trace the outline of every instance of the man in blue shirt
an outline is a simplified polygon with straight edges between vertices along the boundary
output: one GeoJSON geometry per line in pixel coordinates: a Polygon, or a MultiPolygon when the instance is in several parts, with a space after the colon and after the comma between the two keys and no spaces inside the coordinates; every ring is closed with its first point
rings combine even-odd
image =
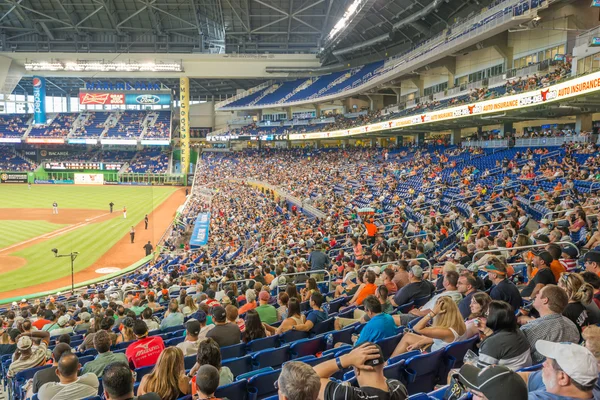
{"type": "Polygon", "coordinates": [[[322,305],[324,301],[324,298],[322,294],[318,292],[314,292],[311,296],[309,303],[311,310],[307,315],[305,324],[294,325],[291,330],[308,331],[312,331],[315,326],[319,323],[324,321],[328,318],[328,314],[322,309],[322,305]]]}
{"type": "Polygon", "coordinates": [[[355,342],[355,346],[358,346],[366,342],[373,342],[393,336],[397,333],[396,325],[392,316],[382,312],[382,306],[379,300],[375,296],[371,295],[364,299],[363,303],[366,313],[370,319],[355,342]]]}

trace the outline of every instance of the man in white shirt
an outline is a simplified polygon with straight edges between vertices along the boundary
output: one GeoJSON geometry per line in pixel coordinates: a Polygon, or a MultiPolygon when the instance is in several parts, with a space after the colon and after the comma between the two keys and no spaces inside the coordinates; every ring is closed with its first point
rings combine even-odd
{"type": "Polygon", "coordinates": [[[78,377],[77,374],[81,367],[77,356],[72,353],[67,353],[62,355],[58,363],[58,367],[56,372],[61,382],[50,382],[43,385],[38,392],[38,400],[67,400],[78,399],[95,396],[98,393],[99,383],[98,379],[94,373],[88,373],[78,377]]]}
{"type": "Polygon", "coordinates": [[[201,326],[200,322],[194,319],[190,319],[186,324],[186,336],[184,342],[177,344],[177,347],[182,350],[185,356],[196,355],[198,350],[199,335],[201,330],[201,326]]]}

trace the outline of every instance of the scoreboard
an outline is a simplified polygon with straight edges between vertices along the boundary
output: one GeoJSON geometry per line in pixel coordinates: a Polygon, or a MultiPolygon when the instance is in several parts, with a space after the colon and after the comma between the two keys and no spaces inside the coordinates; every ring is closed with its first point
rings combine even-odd
{"type": "Polygon", "coordinates": [[[123,163],[115,162],[104,163],[102,162],[86,162],[76,161],[72,162],[66,161],[61,162],[44,162],[44,169],[49,170],[113,170],[117,171],[121,169],[124,164],[123,163]]]}

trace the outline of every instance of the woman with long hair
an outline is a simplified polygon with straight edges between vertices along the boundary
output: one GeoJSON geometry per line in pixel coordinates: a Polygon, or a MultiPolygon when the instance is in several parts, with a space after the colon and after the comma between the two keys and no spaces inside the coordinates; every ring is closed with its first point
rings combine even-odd
{"type": "Polygon", "coordinates": [[[302,298],[301,301],[304,302],[309,300],[313,293],[318,291],[316,280],[313,278],[309,278],[306,282],[306,287],[301,289],[301,294],[302,298]]]}
{"type": "Polygon", "coordinates": [[[279,334],[284,333],[292,329],[293,326],[304,324],[306,322],[306,318],[302,314],[300,310],[300,301],[296,298],[290,298],[288,302],[287,317],[281,324],[277,329],[267,324],[263,324],[264,328],[271,334],[279,334]]]}
{"type": "Polygon", "coordinates": [[[407,333],[404,335],[394,351],[392,357],[402,354],[408,351],[426,348],[430,346],[431,351],[435,351],[457,341],[463,340],[466,332],[466,326],[456,303],[449,297],[444,296],[438,299],[434,307],[428,314],[421,318],[413,328],[415,333],[407,333]],[[428,323],[433,319],[433,323],[431,327],[427,327],[428,323]]]}
{"type": "Polygon", "coordinates": [[[243,335],[243,342],[247,343],[255,339],[264,338],[267,336],[266,330],[261,322],[260,317],[256,310],[253,309],[246,312],[245,323],[245,331],[243,335]]]}
{"type": "Polygon", "coordinates": [[[475,292],[471,298],[470,307],[470,314],[465,322],[467,331],[464,337],[471,337],[479,333],[478,324],[477,326],[478,319],[482,318],[487,311],[489,305],[492,300],[488,294],[484,292],[475,292]]]}
{"type": "Polygon", "coordinates": [[[285,291],[288,294],[289,298],[290,299],[295,298],[299,300],[301,299],[297,291],[296,285],[293,283],[288,283],[285,291]]]}
{"type": "Polygon", "coordinates": [[[198,310],[198,308],[193,298],[194,297],[187,295],[189,296],[186,296],[184,301],[184,305],[182,309],[182,313],[184,314],[184,317],[187,317],[194,313],[198,310]]]}
{"type": "Polygon", "coordinates": [[[512,307],[509,303],[503,301],[493,300],[489,305],[485,316],[477,319],[478,327],[481,332],[482,341],[479,351],[478,365],[481,369],[491,365],[503,365],[515,371],[525,367],[531,366],[532,362],[529,342],[517,324],[517,320],[512,307]]]}
{"type": "Polygon", "coordinates": [[[563,272],[558,281],[558,286],[567,292],[569,301],[562,314],[564,316],[574,322],[581,334],[582,328],[589,325],[589,321],[586,307],[592,300],[594,292],[594,288],[590,284],[585,282],[581,275],[575,273],[563,272]]]}
{"type": "Polygon", "coordinates": [[[167,347],[162,351],[152,372],[142,378],[137,394],[138,396],[155,391],[162,400],[175,400],[190,393],[189,379],[185,376],[184,356],[182,350],[176,347],[167,347]]]}

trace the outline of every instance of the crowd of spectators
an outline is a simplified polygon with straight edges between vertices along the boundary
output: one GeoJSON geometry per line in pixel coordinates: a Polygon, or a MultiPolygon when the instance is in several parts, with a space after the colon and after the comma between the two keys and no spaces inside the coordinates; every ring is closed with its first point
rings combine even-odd
{"type": "Polygon", "coordinates": [[[36,169],[37,165],[30,163],[15,153],[14,148],[7,146],[0,146],[0,171],[13,171],[18,172],[31,171],[36,169]]]}
{"type": "Polygon", "coordinates": [[[169,159],[168,153],[163,152],[151,149],[145,149],[136,153],[135,157],[131,162],[126,171],[129,173],[166,173],[168,169],[169,159]]]}
{"type": "Polygon", "coordinates": [[[345,318],[335,318],[334,329],[342,329],[356,323],[365,327],[350,340],[351,351],[311,367],[301,362],[286,363],[276,380],[280,398],[299,399],[377,398],[406,399],[408,382],[384,377],[385,362],[412,351],[432,352],[477,336],[476,359],[450,375],[466,391],[492,399],[509,397],[538,399],[589,398],[600,395],[597,384],[600,335],[594,325],[600,322],[600,255],[596,231],[598,198],[577,179],[583,170],[597,175],[600,158],[587,152],[587,145],[565,145],[558,157],[540,158],[552,149],[520,149],[503,158],[479,149],[433,147],[396,149],[268,150],[228,154],[207,153],[199,161],[195,185],[183,213],[184,228],[171,238],[170,250],[129,276],[87,288],[78,294],[17,303],[2,315],[0,354],[14,354],[8,375],[51,361],[57,373],[32,378],[31,389],[42,400],[71,389],[73,400],[98,390],[98,378],[110,383],[112,368],[126,376],[130,368],[152,367],[138,381],[137,395],[174,399],[190,394],[209,399],[217,389],[237,378],[221,360],[221,348],[292,331],[312,332],[328,319],[330,303],[344,299],[345,318]],[[211,211],[208,245],[200,248],[177,247],[178,240],[186,242],[197,214],[211,211]],[[537,179],[554,186],[523,185],[511,172],[525,162],[536,177],[560,170],[554,179],[537,179]],[[534,217],[528,197],[540,191],[540,201],[558,211],[553,220],[534,217]],[[449,180],[453,172],[481,177],[475,162],[498,159],[499,167],[480,179],[449,180]],[[389,355],[373,343],[395,336],[404,326],[412,326],[389,355]],[[355,371],[356,384],[349,387],[328,379],[340,369],[355,371]],[[178,344],[168,346],[159,334],[174,328],[185,330],[178,344]],[[91,348],[99,354],[94,361],[86,362],[77,380],[78,358],[91,348]],[[535,372],[518,374],[513,371],[543,363],[535,372]],[[272,185],[278,190],[252,186],[255,180],[272,185]],[[410,303],[425,296],[430,299],[411,309],[410,303]],[[69,335],[87,332],[77,345],[69,335]],[[282,198],[282,191],[294,197],[291,203],[282,198]],[[185,364],[189,356],[196,357],[194,366],[185,364]],[[128,344],[124,353],[116,347],[121,343],[128,344]],[[52,352],[51,358],[47,344],[57,342],[52,352]]]}
{"type": "Polygon", "coordinates": [[[0,138],[16,137],[20,137],[24,135],[27,129],[27,122],[32,116],[28,114],[23,114],[9,115],[11,114],[0,117],[0,138]]]}

